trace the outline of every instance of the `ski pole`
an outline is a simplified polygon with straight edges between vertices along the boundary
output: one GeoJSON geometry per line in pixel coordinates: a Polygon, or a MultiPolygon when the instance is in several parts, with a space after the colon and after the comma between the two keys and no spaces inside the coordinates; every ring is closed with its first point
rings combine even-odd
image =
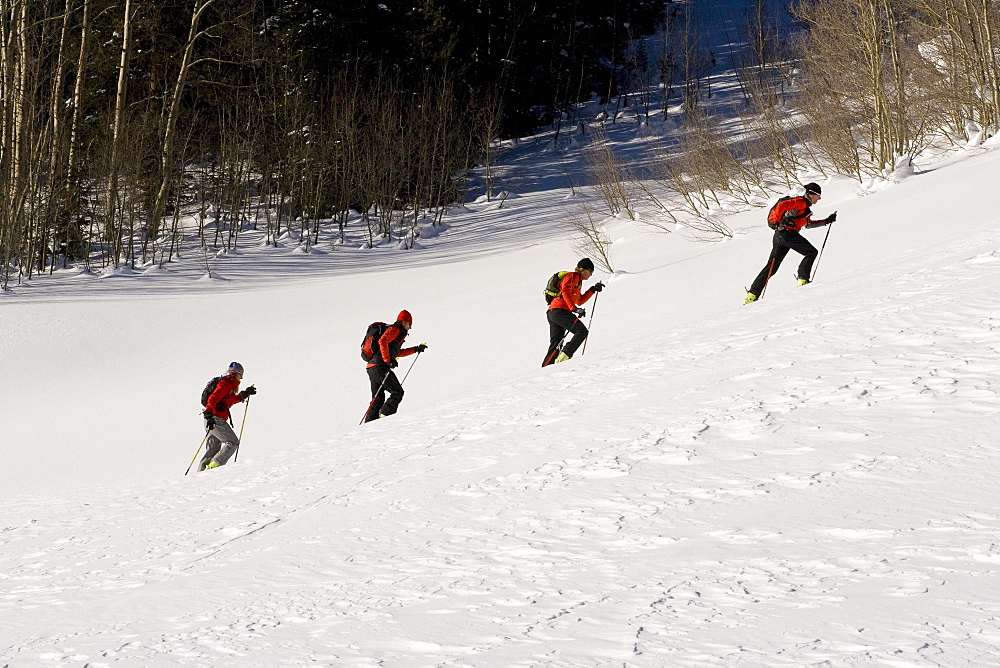
{"type": "Polygon", "coordinates": [[[238,457],[239,448],[242,440],[243,429],[245,425],[247,414],[249,406],[249,402],[252,395],[247,396],[245,403],[246,403],[243,419],[241,423],[241,426],[238,438],[239,443],[233,457],[234,463],[238,457]]]}
{"type": "Polygon", "coordinates": [[[820,252],[815,265],[813,268],[813,272],[810,278],[811,283],[814,279],[815,275],[824,250],[830,233],[830,229],[833,223],[826,226],[828,227],[820,252]]]}
{"type": "Polygon", "coordinates": [[[773,270],[775,258],[772,255],[771,261],[769,267],[768,274],[764,285],[761,290],[761,293],[758,297],[758,299],[762,299],[767,286],[771,277],[773,270]]]}
{"type": "Polygon", "coordinates": [[[193,465],[207,439],[208,432],[207,430],[205,436],[202,440],[190,464],[185,472],[185,476],[189,474],[190,469],[193,465]]]}
{"type": "Polygon", "coordinates": [[[417,359],[414,359],[400,383],[401,386],[403,384],[415,365],[415,364],[421,353],[417,351],[417,359]]]}
{"type": "Polygon", "coordinates": [[[581,350],[581,355],[585,354],[586,347],[589,340],[589,334],[592,324],[596,310],[596,306],[598,298],[600,293],[595,291],[594,296],[594,303],[591,309],[591,316],[587,326],[588,332],[588,336],[584,341],[583,346],[581,350]]]}

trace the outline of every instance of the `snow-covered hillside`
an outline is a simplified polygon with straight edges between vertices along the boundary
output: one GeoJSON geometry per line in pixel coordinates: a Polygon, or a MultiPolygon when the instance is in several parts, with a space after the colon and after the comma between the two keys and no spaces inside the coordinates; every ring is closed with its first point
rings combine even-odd
{"type": "MultiPolygon", "coordinates": [[[[812,285],[795,288],[790,256],[760,303],[742,307],[743,290],[767,257],[770,236],[759,210],[730,218],[736,237],[722,244],[702,244],[625,222],[610,225],[617,274],[595,304],[587,353],[561,365],[538,368],[548,339],[541,290],[549,273],[575,264],[563,220],[566,191],[540,190],[496,204],[473,203],[418,252],[337,250],[293,258],[280,281],[254,269],[247,252],[218,260],[225,282],[201,282],[179,270],[146,277],[39,281],[0,299],[4,380],[3,488],[0,522],[0,662],[14,666],[43,665],[763,665],[997,665],[1000,654],[1000,496],[996,493],[1000,359],[1000,217],[990,199],[1000,172],[1000,150],[993,146],[969,152],[861,198],[850,180],[827,180],[817,215],[840,211],[812,285]],[[411,340],[431,345],[414,363],[399,415],[360,427],[368,386],[357,348],[366,325],[403,308],[415,314],[411,340]],[[234,359],[260,391],[250,404],[239,461],[214,471],[183,476],[201,436],[197,394],[234,359]],[[375,252],[384,269],[365,270],[375,252]]],[[[805,233],[821,243],[824,229],[805,233]]]]}

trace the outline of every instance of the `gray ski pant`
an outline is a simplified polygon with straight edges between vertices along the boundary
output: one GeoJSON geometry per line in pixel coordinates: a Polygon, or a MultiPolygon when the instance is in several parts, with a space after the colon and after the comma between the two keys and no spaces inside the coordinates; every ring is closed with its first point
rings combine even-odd
{"type": "Polygon", "coordinates": [[[208,432],[206,452],[200,462],[198,471],[202,471],[214,459],[220,466],[226,464],[239,446],[239,439],[229,423],[221,419],[217,418],[213,429],[208,432]]]}

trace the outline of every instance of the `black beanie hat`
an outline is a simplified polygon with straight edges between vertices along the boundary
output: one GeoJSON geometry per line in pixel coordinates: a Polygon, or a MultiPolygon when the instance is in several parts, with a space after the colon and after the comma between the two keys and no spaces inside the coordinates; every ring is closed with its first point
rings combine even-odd
{"type": "Polygon", "coordinates": [[[813,194],[820,195],[822,194],[822,190],[821,186],[813,182],[812,182],[805,185],[804,187],[807,194],[813,194]]]}
{"type": "Polygon", "coordinates": [[[577,268],[594,272],[595,266],[593,262],[588,258],[582,258],[577,264],[577,268]]]}

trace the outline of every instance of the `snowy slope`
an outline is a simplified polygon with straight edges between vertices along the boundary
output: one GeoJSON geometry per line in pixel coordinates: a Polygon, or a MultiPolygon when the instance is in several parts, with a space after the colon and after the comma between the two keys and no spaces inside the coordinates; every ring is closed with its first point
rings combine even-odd
{"type": "MultiPolygon", "coordinates": [[[[248,279],[209,287],[175,276],[138,291],[33,287],[37,294],[9,296],[0,306],[3,325],[5,498],[0,509],[0,661],[13,665],[634,665],[1000,665],[1000,615],[997,466],[1000,354],[1000,216],[986,198],[1000,174],[1000,150],[971,154],[862,198],[848,180],[829,181],[817,215],[840,210],[813,285],[793,288],[791,257],[757,305],[741,306],[742,292],[766,257],[770,237],[757,210],[732,218],[736,239],[711,246],[614,223],[616,275],[599,299],[585,356],[540,370],[547,335],[540,292],[546,276],[576,260],[558,223],[562,195],[551,191],[509,200],[483,240],[471,239],[476,206],[439,239],[389,272],[321,271],[293,280],[248,279]],[[366,324],[406,307],[415,314],[412,340],[431,343],[407,381],[407,397],[397,417],[358,427],[368,388],[356,347],[366,324]],[[202,384],[236,358],[260,390],[247,413],[245,444],[238,461],[219,470],[183,476],[201,434],[194,400],[202,384]]],[[[320,263],[354,257],[337,250],[320,263]]]]}

